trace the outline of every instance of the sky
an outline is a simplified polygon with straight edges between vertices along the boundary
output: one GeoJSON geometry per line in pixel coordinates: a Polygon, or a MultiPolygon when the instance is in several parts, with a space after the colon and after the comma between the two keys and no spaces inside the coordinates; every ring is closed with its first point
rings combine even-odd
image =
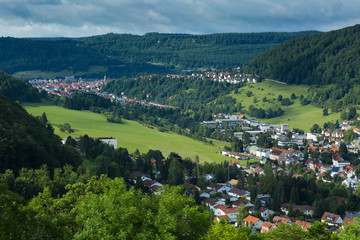
{"type": "Polygon", "coordinates": [[[25,37],[82,37],[110,33],[128,33],[141,35],[149,32],[202,34],[236,32],[290,32],[310,30],[329,31],[355,25],[360,23],[360,0],[355,0],[0,0],[0,36],[25,37]]]}

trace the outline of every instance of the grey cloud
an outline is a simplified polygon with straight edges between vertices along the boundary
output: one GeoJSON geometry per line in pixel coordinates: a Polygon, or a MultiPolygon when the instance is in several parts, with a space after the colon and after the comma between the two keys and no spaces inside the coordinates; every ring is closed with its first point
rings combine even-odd
{"type": "Polygon", "coordinates": [[[69,36],[80,36],[103,33],[107,31],[123,33],[122,32],[141,34],[148,32],[204,33],[225,32],[249,32],[319,30],[326,31],[358,23],[359,19],[357,10],[360,9],[360,2],[351,0],[275,0],[190,0],[47,0],[0,0],[0,35],[13,35],[6,32],[12,29],[14,33],[22,32],[25,36],[33,36],[42,32],[44,36],[58,35],[69,36]],[[25,32],[19,30],[26,26],[25,32]]]}

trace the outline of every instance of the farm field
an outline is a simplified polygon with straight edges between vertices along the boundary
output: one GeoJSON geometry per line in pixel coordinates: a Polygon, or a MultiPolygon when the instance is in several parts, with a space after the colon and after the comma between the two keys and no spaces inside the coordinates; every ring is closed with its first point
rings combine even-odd
{"type": "MultiPolygon", "coordinates": [[[[56,106],[42,103],[43,104],[24,104],[25,109],[34,116],[40,116],[44,111],[49,121],[54,126],[56,134],[63,138],[70,135],[76,137],[87,134],[91,137],[117,137],[118,141],[118,147],[122,147],[127,148],[130,153],[134,152],[137,148],[142,153],[146,152],[150,149],[160,150],[165,157],[171,152],[175,152],[184,157],[194,158],[197,154],[201,162],[221,162],[225,160],[230,161],[233,159],[219,154],[223,148],[227,143],[213,140],[214,146],[183,136],[177,134],[160,132],[143,126],[139,123],[134,121],[123,120],[123,124],[109,123],[103,115],[85,111],[81,111],[71,110],[56,106]],[[69,123],[75,132],[71,134],[66,133],[62,133],[56,125],[65,123],[69,123]]],[[[246,165],[246,160],[241,163],[246,165]]]]}
{"type": "Polygon", "coordinates": [[[340,119],[340,113],[331,113],[327,116],[323,116],[323,109],[310,105],[302,106],[298,97],[301,95],[306,96],[309,87],[304,85],[287,85],[268,80],[266,80],[260,83],[248,84],[244,88],[239,88],[238,93],[232,93],[229,95],[233,97],[247,109],[251,105],[257,108],[270,109],[278,109],[279,107],[285,111],[285,112],[282,116],[270,119],[262,119],[260,120],[267,123],[280,124],[282,123],[290,125],[290,129],[299,128],[308,132],[315,122],[321,126],[326,122],[334,122],[338,119],[340,119]],[[297,97],[297,99],[293,100],[294,104],[287,106],[282,106],[278,99],[279,94],[284,98],[289,98],[293,92],[297,97]],[[252,92],[252,96],[248,97],[247,94],[248,92],[252,92]]]}

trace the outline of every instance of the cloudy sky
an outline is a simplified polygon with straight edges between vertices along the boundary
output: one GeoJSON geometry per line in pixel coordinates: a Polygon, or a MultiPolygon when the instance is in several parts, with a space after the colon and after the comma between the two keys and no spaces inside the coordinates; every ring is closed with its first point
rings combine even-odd
{"type": "Polygon", "coordinates": [[[209,33],[240,32],[297,31],[310,30],[329,31],[360,23],[360,0],[354,0],[0,0],[0,36],[29,37],[76,37],[103,34],[110,32],[121,33],[143,34],[148,32],[204,34],[209,33]]]}

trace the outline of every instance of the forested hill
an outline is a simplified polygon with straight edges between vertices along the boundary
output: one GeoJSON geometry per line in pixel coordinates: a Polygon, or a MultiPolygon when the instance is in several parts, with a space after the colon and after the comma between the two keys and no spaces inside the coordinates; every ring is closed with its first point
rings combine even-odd
{"type": "Polygon", "coordinates": [[[201,35],[169,34],[149,33],[142,36],[127,34],[109,34],[77,39],[26,39],[6,37],[0,38],[0,69],[11,74],[22,71],[34,71],[57,72],[65,70],[77,76],[101,76],[105,74],[112,77],[117,77],[125,75],[134,75],[140,72],[157,73],[163,72],[168,73],[190,69],[215,67],[220,68],[239,66],[249,63],[251,59],[280,43],[290,39],[315,34],[314,30],[305,32],[285,33],[232,33],[201,35]]]}
{"type": "Polygon", "coordinates": [[[348,83],[355,79],[359,79],[360,71],[360,25],[356,25],[351,27],[325,33],[321,33],[300,38],[292,39],[281,44],[253,59],[250,64],[250,69],[255,72],[265,77],[278,80],[292,84],[324,85],[332,83],[348,83]]]}
{"type": "Polygon", "coordinates": [[[72,150],[61,144],[60,138],[54,134],[51,126],[47,125],[36,118],[30,115],[18,104],[0,94],[0,172],[3,172],[7,169],[11,169],[16,171],[22,168],[39,168],[41,165],[46,164],[50,170],[56,167],[60,167],[67,163],[76,166],[80,163],[80,156],[72,150]]]}
{"type": "MultiPolygon", "coordinates": [[[[2,94],[7,97],[15,101],[37,102],[40,101],[40,97],[45,95],[40,94],[37,89],[32,87],[30,84],[26,84],[25,82],[15,78],[0,70],[0,94],[2,94]]],[[[45,94],[47,93],[42,93],[45,94]]]]}

